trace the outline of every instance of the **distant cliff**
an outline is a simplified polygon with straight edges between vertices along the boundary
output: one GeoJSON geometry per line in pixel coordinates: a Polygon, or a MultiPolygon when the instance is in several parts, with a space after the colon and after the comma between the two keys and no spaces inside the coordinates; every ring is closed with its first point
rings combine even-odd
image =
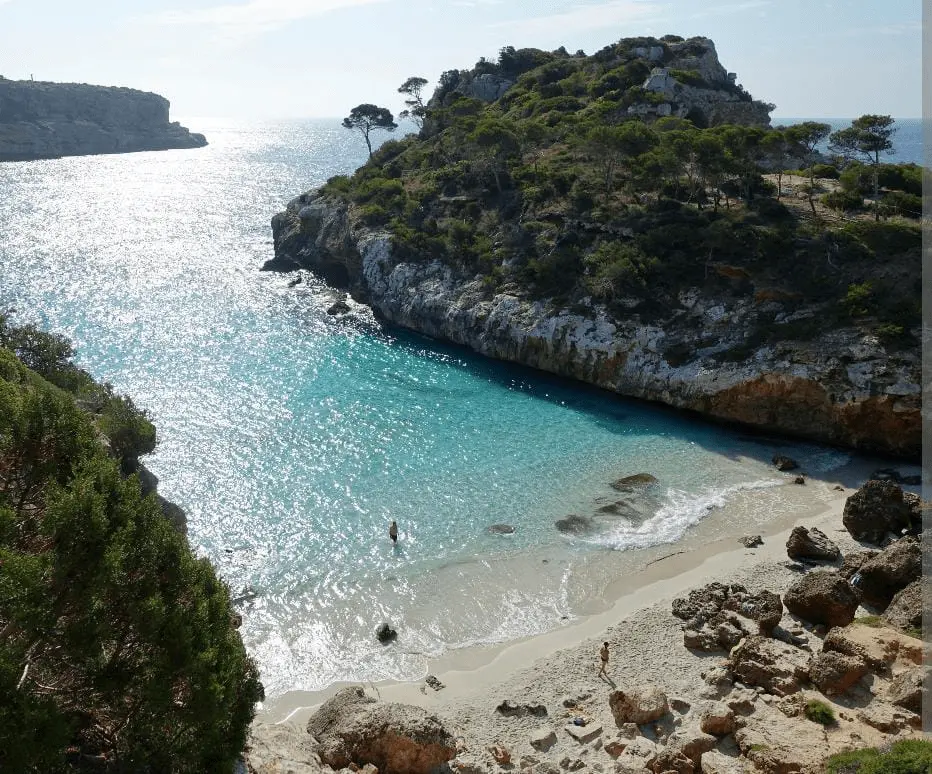
{"type": "Polygon", "coordinates": [[[203,135],[190,132],[178,123],[169,121],[169,101],[160,95],[127,88],[0,79],[0,161],[27,160],[71,156],[204,147],[207,143],[203,135]]]}

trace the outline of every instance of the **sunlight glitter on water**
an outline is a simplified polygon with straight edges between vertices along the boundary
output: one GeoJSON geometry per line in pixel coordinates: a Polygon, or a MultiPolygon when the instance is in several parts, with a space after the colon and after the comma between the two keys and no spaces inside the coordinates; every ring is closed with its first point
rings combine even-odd
{"type": "MultiPolygon", "coordinates": [[[[587,584],[578,577],[579,559],[598,552],[677,539],[714,507],[775,481],[767,447],[685,418],[378,326],[369,314],[338,322],[325,313],[334,295],[317,281],[287,288],[289,278],[257,272],[272,251],[269,219],[292,197],[334,174],[353,170],[366,151],[337,125],[317,123],[211,127],[189,122],[212,142],[206,149],[0,165],[0,279],[0,304],[75,339],[80,363],[151,411],[159,429],[160,447],[147,463],[161,479],[160,491],[187,509],[191,544],[217,564],[244,613],[243,637],[259,660],[270,697],[292,688],[319,688],[337,680],[420,676],[426,655],[477,642],[496,642],[551,628],[573,613],[587,584]],[[660,479],[657,500],[637,523],[602,518],[596,538],[572,539],[555,530],[554,522],[570,514],[589,515],[615,494],[608,484],[619,476],[645,471],[660,479]],[[404,646],[386,650],[375,643],[371,631],[384,618],[405,627],[404,646]],[[385,537],[389,520],[397,519],[402,535],[397,549],[385,537]],[[515,526],[514,535],[491,535],[487,527],[500,522],[515,526]]],[[[815,460],[825,451],[799,446],[793,456],[815,460]]]]}

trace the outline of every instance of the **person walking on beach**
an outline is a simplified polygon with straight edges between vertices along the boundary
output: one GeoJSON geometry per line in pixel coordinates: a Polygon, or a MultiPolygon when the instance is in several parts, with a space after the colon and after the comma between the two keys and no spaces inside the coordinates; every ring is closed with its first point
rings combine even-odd
{"type": "Polygon", "coordinates": [[[599,652],[601,663],[601,665],[597,676],[605,676],[607,679],[607,673],[606,671],[609,659],[609,642],[604,642],[599,652]]]}
{"type": "Polygon", "coordinates": [[[389,535],[393,543],[393,544],[397,544],[398,534],[398,530],[396,522],[392,520],[389,530],[389,535]]]}

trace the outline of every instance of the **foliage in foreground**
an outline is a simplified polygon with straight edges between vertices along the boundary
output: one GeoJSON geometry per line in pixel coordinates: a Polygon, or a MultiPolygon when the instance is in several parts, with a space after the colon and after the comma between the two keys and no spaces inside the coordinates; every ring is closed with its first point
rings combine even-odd
{"type": "Polygon", "coordinates": [[[882,749],[870,748],[834,755],[825,761],[827,774],[932,774],[932,742],[921,740],[902,740],[882,749]]]}
{"type": "MultiPolygon", "coordinates": [[[[227,772],[244,744],[255,703],[263,696],[256,669],[232,624],[228,591],[207,560],[196,560],[184,538],[167,523],[153,497],[142,497],[137,477],[123,478],[116,460],[105,453],[93,415],[78,407],[72,395],[26,367],[9,349],[0,348],[0,771],[45,773],[90,769],[115,772],[227,772]]],[[[27,336],[63,368],[69,354],[32,330],[27,336]]],[[[79,392],[91,389],[78,372],[69,374],[79,392]]],[[[21,335],[5,321],[6,342],[21,335]]],[[[121,401],[124,419],[133,419],[131,404],[121,401]]]]}

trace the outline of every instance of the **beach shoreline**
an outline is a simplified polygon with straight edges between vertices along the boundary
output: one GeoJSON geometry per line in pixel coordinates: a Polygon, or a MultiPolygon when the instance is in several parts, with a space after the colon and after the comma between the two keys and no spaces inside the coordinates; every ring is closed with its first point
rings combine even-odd
{"type": "MultiPolygon", "coordinates": [[[[556,657],[561,651],[591,649],[594,664],[599,637],[616,624],[662,602],[668,607],[674,597],[711,581],[727,582],[758,567],[787,561],[785,542],[792,528],[800,524],[819,527],[835,540],[841,530],[841,514],[846,498],[869,476],[873,463],[868,460],[856,460],[817,479],[809,478],[805,486],[797,486],[788,479],[796,506],[756,531],[763,537],[764,545],[751,550],[737,542],[744,533],[702,542],[701,533],[709,528],[710,517],[688,531],[678,542],[628,552],[640,565],[635,571],[608,584],[601,594],[594,595],[590,611],[566,625],[544,633],[502,643],[451,650],[435,658],[427,658],[426,673],[437,677],[445,687],[442,691],[424,690],[424,681],[342,681],[316,691],[291,691],[265,702],[257,718],[262,723],[304,722],[320,704],[346,686],[359,685],[373,692],[382,700],[417,705],[433,711],[468,703],[470,698],[493,690],[538,661],[556,657]]],[[[677,627],[676,638],[682,639],[677,627]]]]}

